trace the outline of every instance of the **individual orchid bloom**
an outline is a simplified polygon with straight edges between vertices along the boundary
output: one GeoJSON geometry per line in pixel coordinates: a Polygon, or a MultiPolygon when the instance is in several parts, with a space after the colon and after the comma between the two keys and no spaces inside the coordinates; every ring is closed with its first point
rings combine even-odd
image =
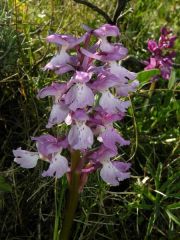
{"type": "Polygon", "coordinates": [[[169,29],[165,27],[164,26],[161,30],[161,36],[160,36],[158,44],[160,48],[172,48],[174,46],[175,42],[175,41],[177,38],[177,36],[173,35],[172,36],[172,31],[169,29]]]}
{"type": "Polygon", "coordinates": [[[58,52],[43,69],[44,70],[56,70],[64,66],[64,65],[66,66],[68,62],[69,64],[70,60],[70,55],[65,51],[66,50],[62,48],[59,54],[58,52]]]}
{"type": "Polygon", "coordinates": [[[38,159],[40,158],[38,152],[32,152],[24,150],[21,149],[21,148],[17,148],[19,149],[13,150],[13,153],[15,157],[14,161],[19,164],[22,168],[28,168],[26,169],[34,168],[37,164],[38,159]]]}
{"type": "Polygon", "coordinates": [[[66,118],[68,115],[69,111],[69,107],[65,104],[63,104],[65,103],[61,101],[57,103],[55,103],[53,104],[52,108],[48,122],[48,125],[47,123],[46,128],[52,128],[54,125],[62,123],[66,118]]]}
{"type": "Polygon", "coordinates": [[[107,148],[102,144],[97,148],[99,149],[95,149],[92,153],[88,154],[87,154],[86,158],[90,160],[88,161],[96,168],[98,168],[102,166],[101,162],[104,160],[109,160],[117,155],[117,151],[116,151],[111,150],[113,149],[107,148]]]}
{"type": "Polygon", "coordinates": [[[38,94],[38,98],[43,98],[47,96],[52,96],[54,99],[54,104],[53,104],[48,123],[46,126],[46,128],[51,128],[53,125],[62,123],[66,118],[69,112],[69,109],[67,105],[62,101],[61,100],[62,95],[65,93],[68,88],[67,84],[63,83],[59,84],[60,83],[52,83],[51,86],[48,86],[40,90],[38,94]]]}
{"type": "Polygon", "coordinates": [[[128,96],[129,92],[133,92],[136,91],[136,90],[139,85],[139,81],[135,80],[134,81],[128,84],[124,84],[114,87],[116,88],[116,92],[118,96],[122,96],[123,97],[128,96]]]}
{"type": "Polygon", "coordinates": [[[98,80],[94,81],[88,85],[93,89],[101,92],[107,90],[108,88],[115,87],[119,96],[128,96],[128,93],[131,92],[135,91],[138,86],[139,86],[139,83],[136,79],[135,81],[136,74],[127,70],[119,65],[114,64],[114,62],[111,62],[112,66],[110,69],[110,71],[106,70],[103,70],[102,73],[98,74],[97,79],[98,80]],[[133,82],[128,83],[129,81],[130,80],[134,80],[133,82]],[[112,71],[111,69],[112,67],[112,71]]]}
{"type": "Polygon", "coordinates": [[[120,33],[118,27],[113,25],[107,24],[102,25],[100,28],[99,28],[93,31],[92,33],[97,37],[101,39],[100,47],[101,51],[106,52],[111,52],[113,50],[113,46],[108,42],[107,37],[116,37],[120,35],[120,33]]]}
{"type": "Polygon", "coordinates": [[[111,51],[107,52],[100,52],[92,53],[89,51],[83,48],[81,48],[81,52],[86,56],[90,58],[91,58],[104,62],[114,61],[121,60],[127,55],[128,51],[122,44],[111,44],[111,51]]]}
{"type": "Polygon", "coordinates": [[[75,71],[75,68],[69,64],[61,64],[63,65],[59,65],[59,66],[56,70],[55,68],[55,73],[59,75],[61,75],[68,72],[73,71],[75,71]]]}
{"type": "Polygon", "coordinates": [[[148,50],[153,53],[160,53],[160,49],[156,41],[152,40],[148,40],[148,50]]]}
{"type": "Polygon", "coordinates": [[[68,137],[68,141],[72,148],[75,149],[84,150],[90,148],[92,145],[94,140],[93,139],[93,133],[90,127],[87,126],[84,121],[76,121],[76,124],[72,125],[72,126],[69,132],[68,137]]]}
{"type": "Polygon", "coordinates": [[[95,30],[93,30],[93,34],[99,38],[108,37],[116,37],[120,35],[119,28],[117,26],[108,24],[105,24],[103,25],[97,29],[95,30]]]}
{"type": "Polygon", "coordinates": [[[53,96],[55,99],[55,103],[59,102],[59,101],[64,93],[66,92],[67,88],[67,84],[63,83],[60,83],[54,82],[49,86],[47,86],[40,90],[37,96],[39,98],[44,98],[48,96],[53,96]]]}
{"type": "Polygon", "coordinates": [[[161,73],[162,77],[163,78],[167,80],[170,79],[172,67],[164,61],[164,64],[160,66],[161,73]]]}
{"type": "Polygon", "coordinates": [[[130,143],[130,141],[128,141],[122,138],[122,136],[111,126],[106,128],[105,128],[103,132],[99,135],[98,140],[103,143],[103,145],[107,148],[111,149],[113,151],[117,151],[116,143],[117,145],[117,143],[121,146],[129,145],[130,143]]]}
{"type": "Polygon", "coordinates": [[[137,74],[133,72],[128,71],[128,70],[120,65],[115,61],[111,61],[110,63],[109,61],[110,68],[110,72],[116,76],[119,80],[120,83],[127,83],[129,79],[130,80],[134,80],[136,78],[137,74]]]}
{"type": "Polygon", "coordinates": [[[51,35],[49,35],[46,40],[51,43],[54,43],[60,46],[60,52],[55,55],[51,60],[44,68],[44,70],[56,70],[55,72],[58,74],[62,74],[66,72],[74,70],[74,68],[70,65],[68,64],[73,64],[72,58],[70,56],[67,52],[67,50],[72,48],[84,41],[85,36],[82,37],[78,39],[69,35],[53,34],[51,35]]]}
{"type": "Polygon", "coordinates": [[[125,114],[121,112],[117,113],[108,113],[101,107],[99,106],[95,108],[93,113],[88,122],[91,124],[96,125],[94,126],[99,125],[105,126],[119,120],[119,121],[123,119],[124,115],[125,114]]]}
{"type": "Polygon", "coordinates": [[[107,183],[113,186],[118,186],[120,181],[122,181],[128,178],[130,178],[130,173],[126,171],[128,171],[130,167],[130,164],[126,163],[113,161],[113,162],[108,159],[103,159],[105,160],[101,161],[102,165],[102,169],[100,171],[100,175],[103,180],[107,183]]]}
{"type": "Polygon", "coordinates": [[[118,80],[116,76],[106,71],[107,72],[102,71],[104,72],[98,74],[96,81],[92,81],[94,82],[88,84],[88,86],[92,89],[96,91],[100,91],[101,92],[113,87],[117,86],[118,84],[118,80]]]}
{"type": "Polygon", "coordinates": [[[85,40],[86,35],[84,35],[80,38],[76,38],[70,35],[56,34],[51,34],[53,35],[49,35],[46,39],[49,43],[54,43],[66,50],[69,49],[73,48],[78,45],[85,40]]]}
{"type": "Polygon", "coordinates": [[[94,103],[94,95],[92,91],[86,84],[87,81],[89,81],[89,74],[87,73],[82,72],[78,72],[73,79],[73,80],[75,83],[70,89],[67,93],[65,97],[65,102],[72,111],[76,111],[76,109],[80,108],[84,108],[87,106],[92,106],[94,103]]]}
{"type": "Polygon", "coordinates": [[[126,109],[130,106],[130,102],[128,101],[124,101],[124,102],[115,97],[111,94],[109,90],[102,92],[102,95],[99,101],[99,105],[108,113],[111,113],[126,112],[126,109]]]}
{"type": "Polygon", "coordinates": [[[146,65],[145,70],[152,69],[156,68],[157,66],[157,62],[156,58],[152,57],[151,57],[149,62],[147,66],[146,65]]]}
{"type": "Polygon", "coordinates": [[[115,161],[111,161],[111,158],[115,157],[117,155],[117,151],[112,151],[111,149],[107,148],[103,145],[101,145],[99,149],[95,151],[89,156],[86,157],[89,158],[95,169],[100,168],[101,168],[100,173],[101,178],[107,183],[113,186],[118,186],[120,181],[122,181],[130,177],[130,173],[126,171],[128,171],[131,165],[132,164],[115,161]]]}
{"type": "Polygon", "coordinates": [[[60,178],[66,173],[70,170],[68,164],[68,160],[58,152],[58,153],[55,154],[52,158],[50,162],[50,163],[49,167],[47,171],[43,171],[42,176],[45,177],[50,176],[48,177],[53,177],[60,178]]]}
{"type": "Polygon", "coordinates": [[[51,155],[58,152],[61,152],[63,148],[67,148],[68,144],[67,139],[65,138],[56,138],[49,134],[45,134],[38,137],[32,137],[32,140],[35,141],[36,141],[36,146],[38,150],[39,155],[43,157],[41,158],[46,158],[46,159],[50,158],[51,160],[51,155]]]}

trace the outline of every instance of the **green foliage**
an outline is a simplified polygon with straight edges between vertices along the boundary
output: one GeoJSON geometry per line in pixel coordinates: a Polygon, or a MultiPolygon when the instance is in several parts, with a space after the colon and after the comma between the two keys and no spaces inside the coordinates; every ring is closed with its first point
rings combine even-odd
{"type": "Polygon", "coordinates": [[[1,191],[4,192],[11,192],[12,190],[11,185],[6,182],[4,178],[5,177],[0,176],[0,193],[1,191]]]}
{"type": "MultiPolygon", "coordinates": [[[[53,80],[60,80],[51,73],[45,73],[41,69],[52,56],[56,49],[45,43],[45,37],[52,32],[70,33],[79,36],[84,32],[79,24],[83,23],[95,28],[105,22],[102,16],[82,5],[77,4],[72,0],[62,1],[55,0],[47,1],[23,0],[9,1],[3,0],[0,4],[0,60],[1,64],[0,75],[0,105],[1,109],[0,124],[0,140],[1,156],[0,167],[2,175],[0,179],[0,198],[1,216],[0,239],[38,239],[49,240],[60,226],[63,219],[64,209],[67,197],[67,183],[65,179],[59,180],[50,179],[41,177],[42,169],[46,163],[39,163],[37,168],[30,170],[21,169],[13,162],[12,149],[21,146],[26,149],[34,149],[29,137],[48,132],[45,127],[49,113],[50,102],[36,100],[36,94],[39,89],[48,84],[53,80]]],[[[149,79],[158,73],[158,70],[141,71],[138,75],[140,86],[138,92],[130,95],[132,106],[123,122],[118,122],[117,127],[127,139],[131,140],[130,147],[119,149],[119,158],[132,162],[132,178],[123,182],[117,187],[110,187],[103,183],[98,174],[91,175],[85,188],[81,194],[79,206],[73,229],[73,240],[79,240],[108,239],[112,240],[127,239],[135,240],[140,239],[178,239],[178,229],[179,221],[178,216],[179,206],[179,163],[178,158],[179,138],[180,104],[178,96],[180,90],[178,80],[180,76],[180,70],[174,66],[169,82],[159,79],[153,90],[149,90],[149,79]]],[[[151,38],[158,39],[160,28],[167,23],[177,34],[179,23],[178,1],[169,0],[153,1],[131,0],[125,10],[126,14],[119,20],[122,41],[132,56],[140,61],[148,59],[149,55],[146,51],[147,40],[151,38]]],[[[96,4],[111,15],[114,9],[116,1],[111,1],[95,0],[91,2],[96,4]]],[[[127,67],[133,72],[132,64],[128,63],[127,67]]],[[[59,132],[66,131],[60,127],[57,127],[59,132]]],[[[180,47],[179,40],[176,44],[176,49],[180,47]]],[[[180,60],[177,55],[176,64],[180,60]]],[[[58,237],[54,234],[54,240],[58,237]]]]}
{"type": "Polygon", "coordinates": [[[148,70],[142,71],[137,74],[137,79],[138,79],[140,83],[140,87],[141,87],[145,84],[149,83],[152,77],[153,77],[159,74],[160,72],[160,70],[158,69],[152,69],[148,70]]]}

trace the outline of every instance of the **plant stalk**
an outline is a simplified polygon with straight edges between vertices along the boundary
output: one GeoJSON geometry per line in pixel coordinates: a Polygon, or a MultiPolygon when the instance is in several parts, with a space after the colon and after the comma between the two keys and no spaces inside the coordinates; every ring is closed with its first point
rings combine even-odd
{"type": "Polygon", "coordinates": [[[67,206],[65,212],[65,217],[60,235],[60,236],[59,240],[69,240],[72,226],[75,213],[78,204],[79,194],[79,188],[81,171],[79,169],[81,162],[80,152],[78,151],[73,151],[71,157],[72,155],[71,164],[71,177],[69,187],[69,196],[67,206]]]}
{"type": "Polygon", "coordinates": [[[146,99],[146,100],[143,107],[143,112],[145,112],[146,111],[149,104],[150,98],[151,98],[154,91],[156,87],[156,82],[152,82],[149,89],[148,95],[148,99],[146,99]]]}

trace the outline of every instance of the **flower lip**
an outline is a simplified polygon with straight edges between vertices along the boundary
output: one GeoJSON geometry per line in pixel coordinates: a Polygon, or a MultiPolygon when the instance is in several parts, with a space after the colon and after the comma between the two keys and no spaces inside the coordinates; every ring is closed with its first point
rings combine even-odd
{"type": "Polygon", "coordinates": [[[15,157],[14,161],[19,164],[20,164],[21,167],[26,168],[28,169],[33,168],[37,165],[37,162],[39,158],[39,156],[38,152],[32,152],[24,150],[21,149],[21,148],[17,148],[19,149],[13,150],[13,153],[15,157]]]}
{"type": "Polygon", "coordinates": [[[59,153],[57,153],[57,154],[53,156],[49,166],[48,170],[44,171],[42,174],[43,177],[48,177],[46,176],[54,177],[54,176],[58,178],[62,177],[65,173],[69,171],[68,162],[66,158],[64,157],[59,153]]]}
{"type": "Polygon", "coordinates": [[[92,106],[94,103],[94,95],[92,91],[86,84],[77,83],[73,85],[67,93],[65,97],[65,102],[72,111],[76,111],[76,109],[81,108],[83,108],[87,106],[92,106]]]}
{"type": "Polygon", "coordinates": [[[130,167],[128,163],[118,162],[119,163],[111,162],[112,161],[105,159],[107,160],[102,161],[102,165],[103,165],[101,170],[100,173],[101,178],[107,183],[113,186],[118,186],[120,181],[122,181],[130,177],[130,172],[126,172],[129,168],[130,167]]]}
{"type": "Polygon", "coordinates": [[[93,133],[92,131],[85,123],[77,122],[77,124],[73,125],[70,130],[68,136],[68,141],[72,148],[75,149],[84,150],[91,147],[93,143],[94,139],[93,138],[93,133]]]}

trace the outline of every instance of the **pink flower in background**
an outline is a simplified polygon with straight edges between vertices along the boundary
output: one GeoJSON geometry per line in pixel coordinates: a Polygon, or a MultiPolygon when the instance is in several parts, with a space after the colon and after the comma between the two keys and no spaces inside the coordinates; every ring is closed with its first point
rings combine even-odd
{"type": "MultiPolygon", "coordinates": [[[[131,164],[112,160],[118,155],[118,146],[125,146],[130,144],[130,140],[125,140],[113,126],[114,122],[119,121],[123,119],[130,104],[126,98],[130,92],[134,92],[138,86],[135,73],[129,71],[120,65],[119,61],[123,59],[127,56],[128,50],[120,43],[112,43],[108,41],[108,37],[118,37],[120,33],[118,28],[109,24],[106,24],[95,30],[85,27],[87,31],[82,37],[78,38],[69,35],[53,34],[47,37],[47,42],[56,44],[58,51],[55,55],[45,67],[44,70],[50,70],[59,75],[67,72],[71,73],[69,81],[63,82],[57,80],[49,86],[46,86],[40,90],[37,96],[39,98],[51,97],[52,101],[52,107],[46,128],[52,128],[54,125],[63,124],[64,128],[65,136],[59,136],[59,134],[55,137],[49,134],[45,134],[38,137],[33,137],[32,140],[36,142],[37,152],[31,152],[19,149],[13,151],[15,157],[14,161],[24,168],[32,168],[36,166],[38,159],[44,160],[49,163],[49,168],[41,173],[45,177],[55,177],[59,178],[66,174],[70,179],[71,171],[71,160],[64,156],[64,148],[66,151],[66,156],[73,151],[77,150],[81,151],[82,162],[78,170],[82,173],[80,186],[83,187],[87,180],[87,175],[100,168],[100,175],[105,182],[111,185],[115,186],[125,179],[130,177],[129,169],[131,164]],[[90,43],[91,37],[97,38],[97,42],[91,46],[90,43]]],[[[159,48],[153,41],[148,47],[154,52],[159,48]]],[[[157,62],[157,58],[150,63],[156,66],[157,62]]],[[[164,39],[161,39],[161,45],[164,45],[164,39]]]]}
{"type": "Polygon", "coordinates": [[[171,73],[173,64],[173,60],[176,54],[175,53],[172,49],[174,47],[175,41],[177,37],[174,35],[172,35],[172,31],[171,31],[165,27],[164,26],[161,30],[161,34],[158,42],[157,42],[154,40],[148,40],[148,49],[152,54],[152,55],[148,61],[146,63],[147,66],[145,68],[146,70],[155,68],[160,69],[160,75],[153,77],[152,81],[154,81],[161,77],[166,80],[169,80],[170,78],[171,73]]]}

